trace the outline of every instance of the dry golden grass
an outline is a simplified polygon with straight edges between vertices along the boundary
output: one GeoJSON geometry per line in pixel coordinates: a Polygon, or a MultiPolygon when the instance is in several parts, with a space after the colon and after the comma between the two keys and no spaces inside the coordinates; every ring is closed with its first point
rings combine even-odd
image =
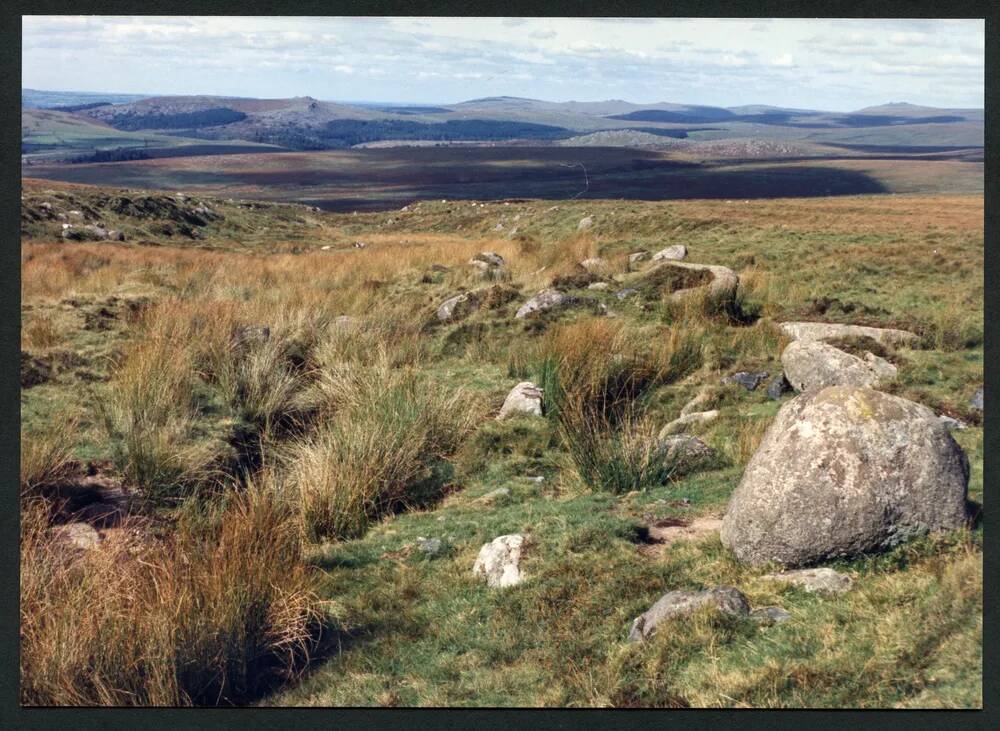
{"type": "Polygon", "coordinates": [[[297,671],[309,655],[313,625],[321,618],[310,578],[300,559],[298,531],[286,511],[261,492],[251,491],[234,498],[215,527],[206,534],[184,526],[165,544],[135,545],[126,541],[105,540],[100,547],[75,556],[53,539],[40,512],[26,512],[22,519],[21,552],[21,702],[27,705],[213,705],[239,702],[264,690],[270,681],[297,671]]]}

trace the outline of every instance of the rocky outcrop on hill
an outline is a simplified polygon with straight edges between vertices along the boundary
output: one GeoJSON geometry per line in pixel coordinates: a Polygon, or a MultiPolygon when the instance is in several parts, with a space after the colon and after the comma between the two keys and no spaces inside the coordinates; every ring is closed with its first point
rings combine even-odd
{"type": "Polygon", "coordinates": [[[924,406],[868,388],[849,386],[835,386],[804,393],[783,406],[751,459],[727,509],[721,533],[722,542],[743,562],[757,564],[774,561],[793,567],[886,549],[923,532],[958,528],[966,522],[966,499],[969,470],[968,458],[935,414],[924,406]]]}

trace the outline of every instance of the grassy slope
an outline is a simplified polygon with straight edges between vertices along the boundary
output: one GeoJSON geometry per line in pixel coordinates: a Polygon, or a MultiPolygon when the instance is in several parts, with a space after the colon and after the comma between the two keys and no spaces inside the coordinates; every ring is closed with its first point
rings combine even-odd
{"type": "MultiPolygon", "coordinates": [[[[97,150],[137,147],[173,148],[191,145],[211,146],[212,142],[149,132],[134,132],[122,131],[85,116],[52,110],[26,109],[22,111],[21,134],[22,145],[45,146],[35,151],[26,153],[27,158],[36,162],[51,157],[63,157],[74,154],[82,155],[97,150]]],[[[227,141],[227,145],[245,147],[249,150],[265,146],[237,140],[227,141]]]]}
{"type": "MultiPolygon", "coordinates": [[[[970,706],[981,704],[981,534],[922,541],[885,556],[842,565],[858,577],[857,589],[842,598],[824,599],[763,583],[727,555],[715,537],[658,551],[641,543],[641,525],[657,519],[720,513],[759,432],[779,407],[761,394],[716,385],[719,376],[737,369],[778,371],[779,342],[764,325],[739,329],[714,323],[706,336],[706,366],[689,379],[655,392],[649,412],[656,423],[667,421],[704,384],[725,414],[703,437],[725,456],[719,469],[621,498],[587,492],[572,478],[565,455],[546,420],[484,421],[459,458],[455,492],[434,508],[388,518],[359,539],[311,549],[340,630],[339,650],[299,685],[266,700],[276,705],[427,705],[970,706]],[[768,629],[701,616],[639,648],[623,644],[630,621],[669,588],[700,588],[720,582],[740,586],[755,605],[780,604],[794,615],[790,622],[768,629]],[[529,581],[503,594],[488,590],[470,576],[481,543],[512,531],[529,531],[536,540],[525,560],[529,581]],[[407,547],[419,536],[442,538],[447,549],[440,558],[424,559],[407,547]],[[503,485],[511,496],[486,506],[477,497],[503,485]]],[[[107,356],[129,341],[128,325],[118,319],[109,330],[85,330],[86,312],[98,310],[109,297],[186,297],[211,283],[224,299],[309,304],[332,296],[347,314],[364,315],[368,300],[337,288],[366,278],[387,281],[399,306],[425,314],[464,281],[457,275],[421,284],[419,273],[432,260],[460,269],[472,250],[498,250],[510,259],[525,295],[546,284],[538,266],[595,253],[614,258],[634,249],[684,241],[693,259],[738,269],[769,317],[813,317],[817,298],[839,298],[823,319],[917,327],[939,342],[933,350],[905,351],[900,392],[978,424],[966,401],[982,379],[982,199],[978,195],[653,203],[598,201],[468,204],[426,202],[396,214],[318,215],[295,206],[249,210],[222,202],[210,203],[227,218],[185,246],[134,224],[129,237],[167,246],[51,245],[58,224],[32,224],[23,254],[24,320],[29,352],[72,351],[85,365],[22,393],[22,417],[28,430],[68,410],[82,417],[79,457],[106,458],[108,450],[92,412],[93,398],[101,398],[107,356]],[[34,321],[50,320],[53,342],[30,342],[34,321]],[[515,218],[528,244],[492,231],[499,221],[509,232],[515,218]],[[578,235],[575,224],[586,214],[595,217],[591,232],[578,235]],[[83,388],[80,370],[99,377],[83,388]],[[345,265],[358,273],[343,280],[345,265]]],[[[448,325],[425,336],[432,355],[420,366],[446,389],[460,384],[481,394],[495,409],[521,373],[511,359],[519,344],[538,339],[510,321],[481,314],[471,320],[488,328],[485,338],[465,324],[448,325]]],[[[956,435],[974,464],[970,496],[982,502],[982,429],[975,426],[956,435]]],[[[668,315],[608,298],[628,327],[651,326],[668,315]]],[[[93,190],[28,182],[25,199],[35,203],[56,193],[87,201],[93,190]]],[[[218,411],[203,413],[206,433],[221,427],[218,411]]]]}

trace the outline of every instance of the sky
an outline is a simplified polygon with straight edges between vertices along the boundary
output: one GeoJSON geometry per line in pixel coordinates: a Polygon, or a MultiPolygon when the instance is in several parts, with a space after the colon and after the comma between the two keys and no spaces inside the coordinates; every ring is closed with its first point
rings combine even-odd
{"type": "Polygon", "coordinates": [[[57,91],[90,91],[147,94],[205,94],[254,97],[311,96],[322,100],[418,103],[453,103],[478,97],[506,95],[558,101],[622,99],[637,103],[670,102],[724,106],[759,104],[844,112],[892,101],[940,107],[983,107],[984,86],[984,20],[581,18],[280,17],[140,16],[22,16],[22,87],[57,91]]]}

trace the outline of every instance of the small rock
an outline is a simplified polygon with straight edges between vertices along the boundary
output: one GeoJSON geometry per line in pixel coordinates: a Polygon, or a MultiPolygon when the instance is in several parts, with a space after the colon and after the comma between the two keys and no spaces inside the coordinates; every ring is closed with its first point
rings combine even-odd
{"type": "Polygon", "coordinates": [[[780,400],[784,394],[793,390],[783,372],[772,380],[767,389],[767,396],[773,400],[780,400]]]}
{"type": "Polygon", "coordinates": [[[589,290],[600,291],[604,291],[609,289],[610,285],[606,282],[594,282],[589,284],[587,288],[589,290]]]}
{"type": "Polygon", "coordinates": [[[580,231],[588,229],[592,227],[594,222],[592,216],[587,216],[579,221],[578,226],[578,230],[580,231]]]}
{"type": "Polygon", "coordinates": [[[692,434],[678,434],[668,436],[659,440],[659,447],[665,459],[676,464],[679,471],[687,471],[695,468],[714,457],[714,450],[692,434]]]}
{"type": "Polygon", "coordinates": [[[488,587],[501,588],[514,586],[522,582],[524,578],[519,566],[522,550],[525,543],[525,536],[518,534],[511,534],[498,537],[481,548],[473,568],[473,575],[485,577],[488,587]]]}
{"type": "Polygon", "coordinates": [[[75,548],[86,550],[97,548],[100,542],[100,536],[94,528],[85,522],[75,522],[54,527],[49,530],[55,539],[66,543],[75,548]]]}
{"type": "Polygon", "coordinates": [[[829,568],[812,568],[787,571],[778,573],[766,574],[762,578],[781,582],[794,584],[801,587],[807,592],[843,593],[850,589],[853,582],[851,577],[829,568]]]}
{"type": "Polygon", "coordinates": [[[516,414],[528,414],[542,416],[542,404],[543,390],[531,382],[525,381],[516,385],[507,395],[497,418],[500,421],[516,414]]]}
{"type": "Polygon", "coordinates": [[[480,497],[479,501],[489,504],[496,502],[496,501],[510,496],[511,493],[509,488],[505,487],[501,487],[487,493],[480,497]]]}
{"type": "Polygon", "coordinates": [[[692,412],[682,416],[670,422],[663,427],[659,433],[659,438],[664,439],[669,436],[686,432],[691,426],[703,426],[711,423],[717,419],[720,413],[717,410],[700,412],[692,412]]]}
{"type": "Polygon", "coordinates": [[[624,300],[627,298],[638,294],[638,290],[631,288],[625,288],[615,293],[616,298],[620,300],[624,300]]]}
{"type": "Polygon", "coordinates": [[[722,586],[700,592],[674,591],[667,592],[648,610],[634,620],[629,635],[629,641],[642,641],[651,636],[664,621],[677,617],[689,615],[708,605],[713,605],[718,611],[740,617],[749,616],[750,607],[746,598],[738,589],[722,586]]]}
{"type": "Polygon", "coordinates": [[[555,289],[547,289],[539,292],[522,305],[515,314],[515,319],[521,319],[534,314],[573,305],[579,302],[578,298],[566,294],[555,289]]]}
{"type": "Polygon", "coordinates": [[[495,252],[479,252],[473,256],[470,262],[481,262],[493,267],[501,267],[505,265],[505,260],[501,255],[495,252]]]}
{"type": "Polygon", "coordinates": [[[493,228],[492,231],[497,232],[501,232],[504,228],[504,227],[502,223],[498,222],[493,228]]]}
{"type": "Polygon", "coordinates": [[[779,623],[789,620],[791,616],[787,611],[780,607],[775,606],[759,607],[751,611],[749,616],[751,620],[765,624],[779,623]]]}
{"type": "Polygon", "coordinates": [[[641,250],[629,254],[628,260],[630,269],[639,263],[650,259],[650,253],[645,250],[641,250]]]}
{"type": "Polygon", "coordinates": [[[973,396],[970,401],[970,406],[975,409],[982,411],[984,408],[984,391],[983,387],[979,387],[973,396]]]}
{"type": "Polygon", "coordinates": [[[682,244],[676,244],[663,249],[652,256],[652,261],[661,261],[668,260],[679,261],[684,259],[688,253],[686,247],[682,244]]]}
{"type": "Polygon", "coordinates": [[[599,257],[590,257],[579,262],[579,265],[589,272],[592,273],[602,271],[607,269],[608,265],[607,261],[599,257]]]}
{"type": "Polygon", "coordinates": [[[745,371],[741,371],[732,374],[721,379],[722,384],[739,384],[749,391],[755,390],[759,384],[768,378],[769,374],[765,372],[752,373],[745,371]]]}
{"type": "Polygon", "coordinates": [[[434,557],[440,554],[443,545],[441,540],[437,538],[430,538],[418,537],[416,541],[417,549],[423,553],[431,557],[434,557]]]}
{"type": "Polygon", "coordinates": [[[332,246],[330,245],[325,245],[319,248],[322,251],[327,251],[332,249],[332,246]]]}

